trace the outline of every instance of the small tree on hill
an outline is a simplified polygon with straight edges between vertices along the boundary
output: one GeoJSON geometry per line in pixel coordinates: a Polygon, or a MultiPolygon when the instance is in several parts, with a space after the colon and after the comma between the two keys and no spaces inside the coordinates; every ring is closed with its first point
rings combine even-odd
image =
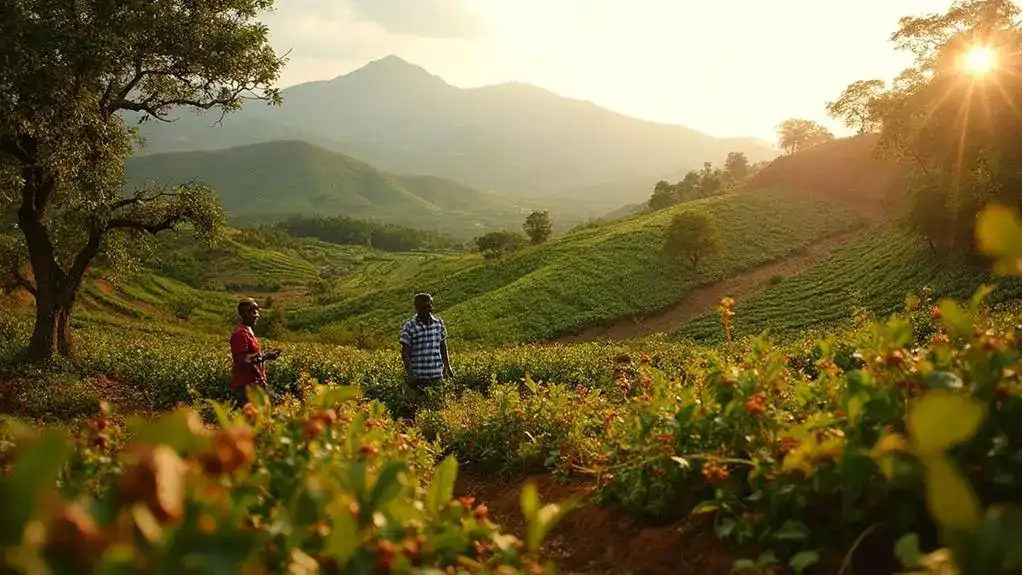
{"type": "Polygon", "coordinates": [[[488,259],[489,259],[512,253],[521,248],[527,241],[523,235],[514,232],[506,231],[495,231],[483,235],[474,240],[476,250],[483,254],[488,259]]]}
{"type": "Polygon", "coordinates": [[[825,143],[834,139],[833,134],[825,127],[815,122],[809,120],[794,118],[782,122],[778,127],[779,146],[787,154],[791,154],[825,143]]]}
{"type": "Polygon", "coordinates": [[[712,255],[719,253],[722,243],[714,221],[704,214],[693,212],[684,212],[673,219],[666,232],[664,249],[669,257],[686,262],[693,270],[697,269],[700,263],[712,255]]]}
{"type": "Polygon", "coordinates": [[[664,180],[660,180],[655,184],[653,193],[648,201],[649,208],[654,211],[663,209],[675,204],[677,195],[675,187],[664,180]]]}
{"type": "Polygon", "coordinates": [[[163,119],[175,106],[230,111],[239,108],[245,98],[279,101],[275,84],[282,64],[270,46],[267,26],[258,20],[259,12],[272,8],[273,0],[149,0],[145,2],[56,2],[48,0],[21,0],[0,7],[0,165],[0,214],[14,210],[30,274],[25,274],[25,259],[5,262],[5,272],[35,297],[36,319],[28,353],[37,360],[72,353],[70,318],[80,285],[94,260],[103,255],[113,258],[138,254],[138,243],[150,235],[185,224],[202,237],[213,238],[226,220],[211,189],[194,185],[124,195],[124,158],[130,154],[134,132],[126,125],[122,113],[140,114],[142,119],[163,119]]]}
{"type": "Polygon", "coordinates": [[[547,211],[533,211],[526,219],[523,225],[523,229],[533,245],[538,245],[548,240],[552,234],[553,229],[551,220],[547,211]]]}
{"type": "Polygon", "coordinates": [[[749,161],[745,154],[741,152],[730,152],[725,161],[724,173],[727,180],[734,182],[744,179],[749,174],[749,161]]]}

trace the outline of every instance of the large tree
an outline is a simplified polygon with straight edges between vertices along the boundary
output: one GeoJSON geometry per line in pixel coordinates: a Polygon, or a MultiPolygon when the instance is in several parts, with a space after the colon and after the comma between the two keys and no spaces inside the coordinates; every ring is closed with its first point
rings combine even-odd
{"type": "Polygon", "coordinates": [[[781,123],[777,129],[780,147],[788,155],[833,140],[834,136],[827,128],[813,121],[797,118],[792,118],[781,123]]]}
{"type": "Polygon", "coordinates": [[[273,0],[19,0],[0,3],[0,212],[14,212],[31,276],[15,261],[7,260],[6,272],[36,297],[36,322],[29,349],[32,358],[41,359],[72,352],[69,323],[78,290],[89,268],[98,256],[136,251],[140,238],[182,225],[208,238],[223,224],[224,216],[210,189],[200,185],[186,185],[166,190],[124,191],[123,159],[131,153],[135,131],[124,122],[124,112],[143,119],[165,120],[171,109],[180,106],[231,112],[249,98],[278,102],[280,93],[274,88],[282,63],[269,45],[267,27],[258,20],[259,13],[272,8],[273,0]]]}
{"type": "Polygon", "coordinates": [[[993,201],[1016,206],[1022,205],[1022,129],[1022,32],[1019,22],[1020,10],[1009,0],[957,0],[946,13],[903,18],[892,38],[898,48],[912,54],[914,63],[900,74],[891,88],[875,99],[875,111],[881,124],[879,150],[912,166],[910,186],[914,194],[907,221],[936,248],[971,254],[974,218],[984,204],[993,201]]]}
{"type": "Polygon", "coordinates": [[[885,83],[881,80],[858,80],[849,85],[835,101],[827,103],[826,108],[831,117],[842,120],[846,126],[855,130],[859,133],[870,133],[879,131],[882,125],[878,112],[880,98],[885,91],[885,83]]]}

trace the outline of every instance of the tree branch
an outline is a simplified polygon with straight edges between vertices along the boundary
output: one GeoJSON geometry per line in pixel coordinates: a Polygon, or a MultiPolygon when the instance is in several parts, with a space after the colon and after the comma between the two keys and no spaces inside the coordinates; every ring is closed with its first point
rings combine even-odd
{"type": "Polygon", "coordinates": [[[112,219],[107,222],[106,229],[129,229],[138,231],[142,231],[153,234],[172,229],[178,224],[182,222],[184,218],[179,215],[173,215],[167,217],[160,221],[150,223],[126,218],[116,218],[112,219]]]}
{"type": "Polygon", "coordinates": [[[20,272],[16,264],[11,266],[10,271],[16,283],[30,293],[34,298],[37,294],[36,287],[25,277],[20,272]]]}

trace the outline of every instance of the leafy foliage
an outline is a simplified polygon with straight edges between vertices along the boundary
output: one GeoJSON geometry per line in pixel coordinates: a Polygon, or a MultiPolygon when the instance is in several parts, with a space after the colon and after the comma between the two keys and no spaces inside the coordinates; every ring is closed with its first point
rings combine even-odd
{"type": "Polygon", "coordinates": [[[185,185],[156,193],[141,191],[126,198],[122,192],[124,158],[130,153],[133,134],[119,113],[128,111],[159,120],[175,105],[226,112],[239,108],[247,96],[278,102],[280,94],[272,87],[282,66],[268,42],[267,29],[256,16],[273,5],[271,0],[241,0],[193,3],[185,7],[171,0],[142,3],[130,7],[101,3],[65,3],[37,0],[8,5],[0,13],[0,32],[4,45],[0,64],[6,88],[0,94],[0,173],[19,173],[18,179],[5,178],[2,211],[16,207],[34,283],[19,274],[18,266],[7,266],[35,297],[38,320],[29,353],[38,360],[73,351],[68,325],[77,292],[85,273],[102,248],[109,254],[130,255],[140,238],[189,222],[200,235],[213,235],[225,218],[211,190],[201,185],[185,185]],[[42,67],[45,61],[62,65],[42,67]]]}
{"type": "Polygon", "coordinates": [[[524,541],[503,533],[488,519],[486,506],[452,495],[459,465],[450,457],[433,470],[433,453],[416,432],[402,430],[382,413],[379,403],[352,403],[353,390],[306,381],[304,406],[290,398],[274,408],[264,393],[256,392],[240,414],[214,402],[199,408],[216,419],[216,429],[202,423],[196,410],[185,407],[154,421],[134,419],[121,426],[105,412],[87,423],[71,447],[64,431],[52,429],[37,437],[17,436],[11,475],[0,479],[0,498],[5,510],[0,537],[5,566],[21,571],[92,572],[104,569],[136,574],[157,569],[206,573],[253,569],[284,572],[405,573],[458,567],[459,572],[532,572],[540,568],[539,541],[570,508],[551,503],[538,513],[540,503],[533,492],[522,498],[529,533],[524,541]],[[41,537],[24,536],[35,529],[41,537]]]}
{"type": "Polygon", "coordinates": [[[391,252],[446,249],[457,246],[458,242],[451,237],[438,233],[395,225],[355,219],[344,216],[323,217],[305,216],[294,216],[274,225],[279,229],[294,237],[311,237],[327,242],[343,245],[363,245],[391,252]]]}
{"type": "Polygon", "coordinates": [[[898,48],[914,56],[914,62],[886,89],[875,81],[853,83],[841,98],[855,102],[845,108],[868,109],[868,122],[880,130],[879,152],[911,165],[913,202],[907,222],[910,228],[928,240],[932,248],[950,256],[970,256],[975,217],[983,206],[992,201],[1017,206],[1019,184],[1022,180],[1022,152],[1014,136],[1022,126],[1017,112],[1020,89],[1018,69],[1022,61],[1022,31],[1018,19],[1019,7],[1006,0],[958,0],[944,13],[902,18],[892,38],[898,48]],[[985,73],[975,73],[962,65],[971,50],[989,50],[997,65],[985,73]]]}
{"type": "Polygon", "coordinates": [[[731,152],[728,156],[723,169],[713,167],[712,162],[705,162],[701,170],[691,170],[678,182],[671,184],[663,180],[656,183],[653,193],[648,201],[648,207],[652,210],[660,210],[674,205],[729,192],[753,172],[745,155],[740,152],[731,152]]]}
{"type": "Polygon", "coordinates": [[[833,140],[833,134],[824,127],[812,121],[798,118],[793,118],[784,121],[777,128],[779,144],[782,150],[787,154],[793,154],[833,140]]]}
{"type": "Polygon", "coordinates": [[[675,216],[666,232],[664,249],[669,257],[687,261],[693,269],[697,269],[700,261],[719,252],[722,242],[715,222],[704,214],[686,211],[675,216]]]}
{"type": "Polygon", "coordinates": [[[526,245],[527,241],[525,237],[519,233],[508,231],[493,231],[478,237],[474,241],[475,249],[481,253],[488,259],[497,258],[514,253],[526,245]]]}
{"type": "Polygon", "coordinates": [[[548,211],[532,211],[523,224],[523,230],[528,237],[531,244],[536,245],[543,243],[549,239],[553,231],[553,227],[548,211]]]}
{"type": "Polygon", "coordinates": [[[878,101],[886,87],[884,82],[880,80],[860,80],[852,83],[842,93],[837,100],[827,103],[826,108],[831,117],[843,120],[848,127],[854,129],[860,134],[877,132],[882,127],[882,123],[877,116],[878,101]]]}

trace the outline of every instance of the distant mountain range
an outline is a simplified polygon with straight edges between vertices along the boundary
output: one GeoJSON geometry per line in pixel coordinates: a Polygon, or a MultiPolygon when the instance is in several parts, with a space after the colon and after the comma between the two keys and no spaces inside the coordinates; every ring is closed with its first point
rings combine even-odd
{"type": "Polygon", "coordinates": [[[439,77],[392,55],[335,79],[301,84],[285,89],[281,107],[252,103],[213,126],[220,115],[183,113],[173,123],[147,122],[139,128],[149,143],[141,154],[213,150],[278,140],[302,140],[331,151],[343,153],[393,173],[432,175],[511,198],[555,196],[621,203],[640,200],[658,179],[711,161],[720,164],[730,151],[743,151],[752,162],[775,158],[778,152],[754,139],[719,139],[687,128],[639,120],[606,110],[588,102],[565,98],[529,84],[512,83],[466,89],[451,86],[439,77]],[[636,182],[649,182],[639,190],[636,182]]]}
{"type": "Polygon", "coordinates": [[[398,223],[422,229],[432,229],[467,238],[488,229],[505,227],[510,222],[518,222],[525,217],[509,200],[434,176],[403,176],[383,172],[363,162],[303,141],[279,140],[218,150],[168,153],[129,158],[126,167],[129,184],[155,183],[159,185],[172,185],[191,180],[202,181],[216,190],[225,209],[236,224],[278,221],[291,215],[340,215],[398,223]]]}

